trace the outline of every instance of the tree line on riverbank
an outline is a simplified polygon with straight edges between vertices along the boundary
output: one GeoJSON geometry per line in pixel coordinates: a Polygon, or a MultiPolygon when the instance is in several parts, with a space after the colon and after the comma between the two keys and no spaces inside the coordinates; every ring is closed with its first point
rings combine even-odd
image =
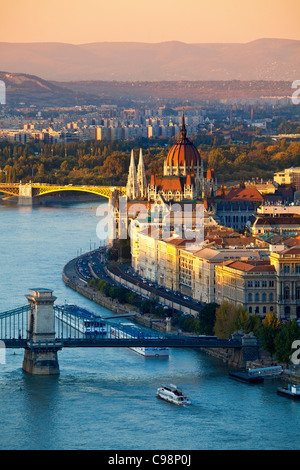
{"type": "Polygon", "coordinates": [[[187,315],[169,308],[167,309],[158,304],[157,299],[142,299],[139,295],[124,287],[116,287],[104,280],[100,280],[90,279],[89,285],[96,288],[106,296],[117,300],[122,304],[126,303],[135,306],[141,314],[149,313],[161,318],[172,317],[172,325],[184,331],[202,335],[215,335],[222,339],[231,338],[232,334],[237,331],[242,330],[246,333],[252,332],[261,340],[262,348],[278,361],[289,364],[292,352],[292,343],[300,338],[300,328],[295,320],[283,323],[275,317],[274,313],[270,312],[263,318],[256,315],[249,315],[248,310],[241,306],[237,307],[225,301],[219,305],[215,303],[207,304],[204,307],[200,308],[197,316],[187,315]]]}
{"type": "MultiPolygon", "coordinates": [[[[137,159],[139,147],[143,148],[146,171],[149,179],[152,173],[163,174],[163,164],[169,148],[174,143],[174,139],[137,139],[133,140],[106,142],[98,141],[72,142],[65,144],[56,144],[52,145],[30,141],[25,145],[18,143],[0,142],[0,183],[21,182],[41,182],[53,184],[112,185],[126,185],[131,149],[135,149],[137,159]]],[[[204,167],[215,169],[217,175],[222,175],[222,181],[258,178],[271,178],[274,172],[292,166],[300,166],[300,142],[283,140],[275,142],[267,139],[253,140],[247,144],[237,145],[230,142],[226,144],[221,136],[196,136],[193,142],[197,147],[204,162],[204,167]]]]}

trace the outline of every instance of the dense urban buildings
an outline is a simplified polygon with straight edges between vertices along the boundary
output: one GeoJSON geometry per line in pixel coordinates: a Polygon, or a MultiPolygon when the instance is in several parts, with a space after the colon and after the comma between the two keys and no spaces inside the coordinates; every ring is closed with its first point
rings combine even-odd
{"type": "MultiPolygon", "coordinates": [[[[137,162],[133,148],[130,153],[129,166],[126,182],[128,205],[126,214],[120,212],[119,201],[115,200],[113,207],[115,222],[111,238],[118,238],[121,232],[126,232],[130,222],[135,222],[131,227],[131,245],[132,267],[137,274],[148,281],[203,303],[220,303],[225,300],[236,305],[242,305],[252,314],[263,316],[271,310],[280,318],[300,318],[297,253],[288,253],[292,249],[297,250],[300,227],[299,190],[299,170],[297,166],[274,172],[274,178],[224,182],[222,170],[226,165],[220,162],[227,156],[227,164],[245,144],[250,154],[254,138],[259,149],[259,139],[271,139],[265,153],[273,152],[277,160],[287,145],[283,134],[276,136],[274,130],[284,128],[278,116],[271,116],[269,108],[254,109],[254,105],[216,106],[188,106],[182,113],[182,107],[171,109],[164,105],[152,107],[145,104],[130,108],[112,104],[51,110],[23,109],[21,113],[6,112],[3,108],[0,117],[0,141],[25,145],[31,142],[40,142],[49,146],[49,156],[53,157],[54,145],[62,145],[67,159],[66,144],[86,142],[90,147],[90,159],[94,158],[93,145],[118,141],[140,143],[137,162]],[[161,141],[161,148],[168,148],[160,171],[153,165],[150,170],[145,162],[144,143],[161,141]],[[202,239],[199,241],[199,222],[196,211],[200,205],[203,212],[202,239]],[[193,142],[199,135],[204,143],[204,154],[193,142]],[[219,151],[218,142],[222,142],[225,150],[219,151]],[[209,144],[209,153],[205,147],[206,137],[209,144]],[[260,119],[254,119],[257,113],[260,119]]],[[[290,143],[287,151],[297,155],[297,134],[289,138],[290,143]]],[[[6,167],[0,169],[3,182],[12,180],[6,167]]],[[[70,160],[70,173],[77,174],[72,154],[70,160]]],[[[237,161],[245,161],[245,154],[239,153],[233,168],[238,168],[237,161]]],[[[39,166],[36,178],[43,178],[43,169],[39,166]]],[[[82,169],[88,160],[80,156],[82,169]]],[[[60,170],[67,168],[67,163],[62,162],[60,170]]],[[[74,153],[81,154],[78,146],[74,153]]]]}
{"type": "MultiPolygon", "coordinates": [[[[208,169],[204,176],[200,156],[186,135],[184,117],[177,142],[170,149],[164,165],[164,174],[160,178],[159,191],[152,191],[156,180],[152,175],[150,183],[146,185],[145,169],[141,150],[137,171],[132,153],[127,186],[127,196],[132,204],[145,201],[145,206],[139,208],[139,216],[129,217],[133,222],[131,236],[132,267],[141,278],[176,293],[180,293],[201,303],[221,303],[225,301],[246,308],[250,315],[266,316],[268,312],[273,312],[280,319],[300,319],[300,243],[299,239],[300,219],[296,192],[294,203],[288,205],[288,198],[273,204],[268,199],[281,189],[276,181],[249,185],[242,184],[228,189],[218,187],[214,169],[208,169]],[[180,221],[176,219],[176,211],[170,216],[177,201],[191,205],[194,216],[190,216],[190,237],[180,230],[180,221]],[[203,238],[200,243],[196,239],[199,228],[195,223],[195,207],[200,204],[204,209],[203,238]],[[187,182],[195,185],[190,193],[186,191],[187,182]],[[175,185],[183,178],[186,184],[175,185]],[[153,218],[153,213],[159,214],[160,210],[162,215],[153,218]],[[164,231],[169,226],[169,232],[164,231]]],[[[181,219],[181,228],[185,225],[181,219]]]]}

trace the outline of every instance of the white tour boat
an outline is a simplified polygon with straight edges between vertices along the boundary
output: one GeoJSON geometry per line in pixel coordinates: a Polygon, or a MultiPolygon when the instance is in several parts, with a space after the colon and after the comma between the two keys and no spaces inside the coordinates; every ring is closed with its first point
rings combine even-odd
{"type": "Polygon", "coordinates": [[[171,403],[178,405],[190,405],[191,403],[190,399],[176,386],[172,384],[168,385],[164,385],[161,387],[157,389],[157,396],[162,399],[171,403]]]}
{"type": "MultiPolygon", "coordinates": [[[[144,332],[140,329],[136,327],[136,325],[132,323],[121,323],[120,326],[110,326],[110,336],[113,338],[127,339],[138,338],[149,338],[147,339],[155,338],[155,336],[144,332]]],[[[169,357],[169,349],[166,347],[152,347],[146,346],[144,347],[130,347],[130,349],[146,357],[169,357]]]]}

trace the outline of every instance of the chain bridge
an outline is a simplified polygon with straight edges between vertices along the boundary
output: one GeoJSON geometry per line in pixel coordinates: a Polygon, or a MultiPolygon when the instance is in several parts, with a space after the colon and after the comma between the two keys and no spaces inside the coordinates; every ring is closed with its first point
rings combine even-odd
{"type": "MultiPolygon", "coordinates": [[[[17,308],[0,313],[0,339],[2,347],[9,348],[25,348],[23,369],[32,374],[58,374],[59,370],[57,352],[66,347],[70,348],[87,347],[92,348],[123,347],[151,347],[190,348],[221,348],[240,349],[245,347],[239,339],[226,340],[211,336],[189,336],[161,333],[145,332],[132,323],[126,328],[126,335],[119,322],[113,320],[117,318],[122,321],[125,316],[103,318],[75,305],[64,305],[60,306],[54,305],[56,298],[51,290],[42,288],[29,290],[28,304],[17,308]]],[[[248,344],[246,349],[254,351],[256,345],[248,344]]]]}
{"type": "Polygon", "coordinates": [[[117,193],[122,196],[126,195],[126,187],[93,186],[89,185],[60,185],[41,183],[28,183],[24,184],[20,183],[0,183],[0,193],[3,193],[8,196],[17,197],[20,205],[32,205],[33,201],[40,196],[63,191],[77,191],[90,193],[107,198],[111,198],[113,194],[117,193]]]}

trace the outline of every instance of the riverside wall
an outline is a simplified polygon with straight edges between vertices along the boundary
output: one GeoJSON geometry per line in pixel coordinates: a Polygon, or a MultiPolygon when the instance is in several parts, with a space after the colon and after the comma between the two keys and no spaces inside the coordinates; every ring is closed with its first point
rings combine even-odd
{"type": "MultiPolygon", "coordinates": [[[[139,324],[157,331],[163,332],[167,332],[167,326],[166,321],[162,320],[151,314],[140,314],[137,308],[128,304],[120,304],[117,300],[113,300],[97,290],[97,289],[81,283],[76,268],[76,262],[80,257],[71,260],[64,268],[62,276],[65,283],[68,286],[90,300],[117,314],[135,314],[135,321],[139,324]]],[[[247,367],[251,368],[260,367],[267,367],[271,365],[277,365],[271,357],[259,347],[258,358],[245,362],[242,349],[203,348],[203,352],[221,360],[232,367],[247,367]]],[[[149,292],[141,287],[138,287],[126,280],[112,273],[106,268],[107,274],[116,282],[123,286],[132,289],[134,286],[137,294],[149,296],[149,292]]],[[[300,383],[300,374],[298,370],[293,371],[285,369],[285,377],[289,378],[293,377],[293,380],[300,383]]],[[[168,331],[173,333],[178,335],[178,329],[169,325],[168,331]]],[[[167,304],[166,299],[159,297],[159,301],[167,304]]],[[[176,303],[172,307],[177,308],[176,303]]],[[[171,307],[171,300],[169,302],[171,307]]]]}
{"type": "MultiPolygon", "coordinates": [[[[167,332],[167,322],[151,314],[140,314],[138,310],[134,306],[127,304],[121,304],[117,301],[106,296],[95,288],[83,283],[80,279],[76,270],[76,261],[81,258],[79,257],[72,260],[64,266],[62,277],[65,284],[80,294],[92,301],[117,314],[135,314],[134,319],[138,324],[152,329],[156,331],[163,332],[167,332]]],[[[240,350],[232,349],[223,349],[217,348],[213,349],[203,348],[203,352],[218,358],[232,366],[241,366],[242,356],[240,350]]],[[[132,288],[131,283],[111,272],[106,267],[106,272],[114,281],[127,288],[132,288]]],[[[137,294],[149,296],[149,292],[145,289],[139,287],[136,291],[137,294]]],[[[168,324],[168,331],[174,334],[179,334],[178,328],[168,324]]],[[[158,300],[166,303],[163,297],[158,300]]]]}
{"type": "Polygon", "coordinates": [[[133,306],[129,304],[123,304],[106,296],[95,288],[81,284],[75,268],[76,259],[72,260],[64,267],[62,276],[63,280],[66,285],[85,297],[94,302],[121,316],[127,314],[135,314],[135,321],[142,325],[161,332],[166,332],[166,321],[157,318],[153,315],[147,314],[140,314],[138,310],[133,306]]]}

